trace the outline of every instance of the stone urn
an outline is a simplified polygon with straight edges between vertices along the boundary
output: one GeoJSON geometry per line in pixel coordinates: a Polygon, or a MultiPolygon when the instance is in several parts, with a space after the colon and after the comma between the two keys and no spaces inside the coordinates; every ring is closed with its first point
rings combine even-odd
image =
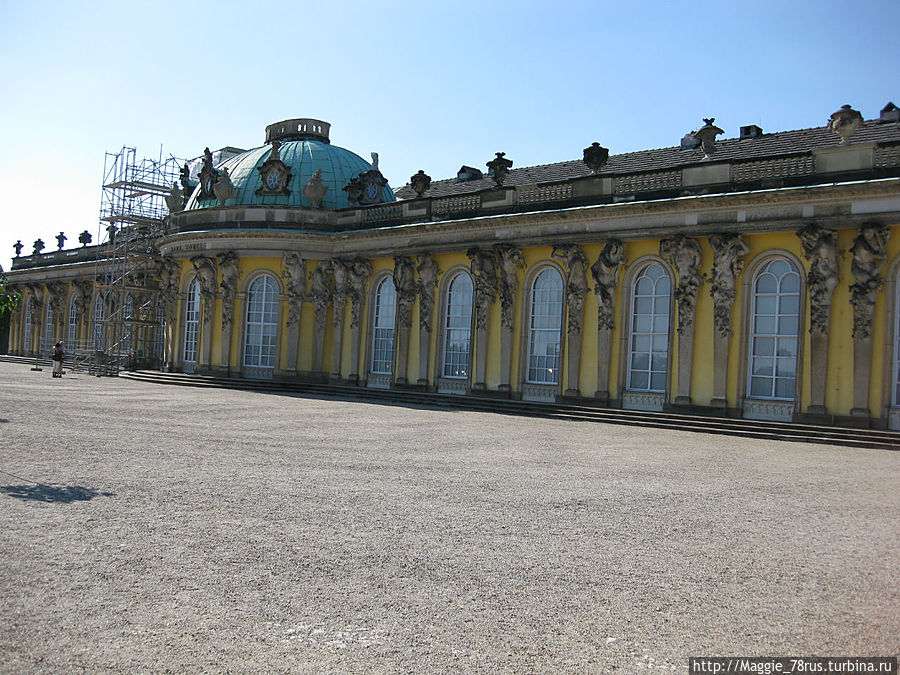
{"type": "Polygon", "coordinates": [[[328,187],[322,181],[322,170],[318,169],[312,176],[303,188],[303,194],[310,202],[312,208],[321,208],[321,203],[323,198],[328,191],[328,187]]]}
{"type": "Polygon", "coordinates": [[[220,206],[224,206],[226,201],[233,195],[234,187],[227,170],[223,168],[216,182],[213,187],[214,194],[220,206]]]}

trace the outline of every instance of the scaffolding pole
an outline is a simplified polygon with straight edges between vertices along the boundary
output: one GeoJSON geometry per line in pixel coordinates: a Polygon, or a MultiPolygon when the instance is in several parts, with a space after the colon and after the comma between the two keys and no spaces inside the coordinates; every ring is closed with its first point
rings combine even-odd
{"type": "Polygon", "coordinates": [[[124,146],[119,152],[105,154],[98,237],[99,243],[94,278],[99,300],[95,301],[91,340],[95,356],[92,371],[99,375],[115,375],[123,369],[158,368],[163,359],[164,339],[164,313],[156,271],[160,259],[155,241],[164,234],[163,220],[169,212],[164,199],[178,179],[183,160],[172,156],[164,157],[161,148],[158,160],[138,159],[136,148],[124,146]]]}

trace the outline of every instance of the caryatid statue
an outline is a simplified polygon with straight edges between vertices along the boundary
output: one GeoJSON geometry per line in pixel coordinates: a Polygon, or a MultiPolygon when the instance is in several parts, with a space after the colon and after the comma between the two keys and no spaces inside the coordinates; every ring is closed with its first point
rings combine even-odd
{"type": "Polygon", "coordinates": [[[588,260],[579,246],[575,244],[564,244],[553,247],[552,256],[563,260],[567,274],[566,291],[566,300],[568,311],[568,331],[570,335],[579,335],[582,329],[584,300],[588,287],[586,275],[588,260]]]}
{"type": "Polygon", "coordinates": [[[366,284],[372,272],[372,265],[370,261],[362,258],[357,258],[353,260],[349,270],[349,281],[348,294],[351,300],[351,328],[357,328],[360,326],[361,310],[365,300],[365,292],[366,284]]]}
{"type": "Polygon", "coordinates": [[[839,259],[839,251],[837,245],[837,232],[811,224],[796,233],[801,242],[805,257],[810,261],[810,268],[806,278],[810,299],[810,333],[827,334],[829,324],[832,295],[840,280],[839,259]]]}
{"type": "Polygon", "coordinates": [[[867,338],[871,335],[875,298],[884,283],[880,273],[886,260],[886,246],[891,234],[888,228],[877,222],[862,226],[850,250],[853,255],[851,269],[855,282],[850,286],[851,302],[854,308],[853,338],[867,338]]]}
{"type": "Polygon", "coordinates": [[[709,235],[709,240],[714,256],[710,280],[710,294],[714,303],[714,322],[717,330],[722,337],[727,337],[732,334],[731,325],[732,310],[736,295],[737,279],[743,268],[744,262],[742,258],[750,249],[739,233],[709,235]]]}
{"type": "Polygon", "coordinates": [[[518,271],[525,268],[526,264],[524,257],[520,249],[508,244],[497,244],[494,248],[499,269],[499,291],[501,306],[501,323],[507,330],[512,330],[514,309],[519,285],[518,271]]]}
{"type": "Polygon", "coordinates": [[[334,282],[334,291],[333,304],[334,308],[333,317],[333,323],[337,327],[342,324],[347,295],[349,289],[350,261],[338,258],[331,259],[334,282]]]}
{"type": "Polygon", "coordinates": [[[311,288],[310,292],[314,305],[314,319],[317,330],[324,329],[324,325],[327,309],[332,300],[333,294],[333,280],[331,276],[331,267],[329,261],[321,260],[311,275],[311,288]]]}
{"type": "Polygon", "coordinates": [[[466,253],[471,262],[471,270],[474,281],[474,291],[476,326],[478,330],[486,329],[489,306],[496,298],[498,289],[497,268],[496,258],[494,252],[471,247],[466,253]]]}
{"type": "Polygon", "coordinates": [[[302,303],[306,296],[306,284],[307,274],[305,261],[297,251],[286,251],[283,256],[283,267],[282,276],[286,281],[285,286],[288,303],[288,312],[287,327],[296,326],[300,318],[302,303]]]}
{"type": "Polygon", "coordinates": [[[233,322],[234,310],[234,302],[240,275],[238,264],[238,257],[236,253],[232,251],[228,251],[217,254],[217,257],[222,275],[220,286],[222,290],[222,312],[223,324],[230,326],[233,322]]]}
{"type": "Polygon", "coordinates": [[[699,286],[704,282],[704,276],[701,270],[702,250],[698,241],[679,234],[671,238],[662,240],[660,244],[660,256],[669,262],[675,270],[677,275],[677,283],[673,294],[678,304],[678,331],[682,336],[693,327],[694,314],[699,286]]]}
{"type": "Polygon", "coordinates": [[[426,253],[417,257],[417,265],[418,279],[416,284],[420,305],[420,328],[424,331],[430,333],[432,329],[432,323],[434,303],[434,293],[440,271],[436,262],[432,256],[426,253]]]}
{"type": "Polygon", "coordinates": [[[397,309],[398,325],[407,328],[411,326],[411,309],[415,299],[414,263],[411,258],[404,256],[395,256],[394,260],[393,281],[397,294],[397,309]]]}
{"type": "Polygon", "coordinates": [[[169,256],[164,256],[158,265],[157,271],[162,299],[164,303],[167,320],[170,325],[174,325],[175,318],[176,302],[179,290],[181,266],[178,261],[169,256]]]}
{"type": "Polygon", "coordinates": [[[215,259],[202,256],[195,256],[189,259],[197,273],[200,285],[200,293],[204,301],[203,316],[205,323],[210,323],[212,316],[212,312],[217,286],[217,272],[215,259]]]}
{"type": "Polygon", "coordinates": [[[598,299],[598,329],[612,329],[614,325],[614,317],[616,293],[620,268],[626,261],[624,246],[620,240],[613,238],[607,240],[597,260],[590,268],[591,274],[595,285],[594,289],[598,299]]]}

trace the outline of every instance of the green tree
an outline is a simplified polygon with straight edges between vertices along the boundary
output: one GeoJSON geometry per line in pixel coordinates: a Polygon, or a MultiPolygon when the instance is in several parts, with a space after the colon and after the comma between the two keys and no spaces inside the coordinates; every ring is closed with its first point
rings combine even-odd
{"type": "Polygon", "coordinates": [[[19,294],[9,289],[8,283],[5,274],[0,266],[0,315],[7,315],[13,309],[17,307],[21,299],[19,294]]]}
{"type": "Polygon", "coordinates": [[[17,293],[9,289],[8,283],[1,266],[0,269],[0,353],[5,354],[7,351],[7,342],[9,333],[9,329],[11,310],[18,306],[21,300],[21,296],[17,293]]]}

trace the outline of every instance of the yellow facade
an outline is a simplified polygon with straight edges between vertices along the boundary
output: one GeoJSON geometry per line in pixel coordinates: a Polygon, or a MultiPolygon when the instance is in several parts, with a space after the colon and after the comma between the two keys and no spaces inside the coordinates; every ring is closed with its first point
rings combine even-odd
{"type": "MultiPolygon", "coordinates": [[[[900,427],[897,275],[900,270],[900,131],[872,120],[863,124],[864,142],[844,144],[824,129],[793,132],[798,150],[784,158],[755,136],[723,143],[723,159],[703,155],[699,149],[673,150],[664,166],[649,153],[645,172],[610,163],[596,170],[569,166],[546,183],[480,179],[470,186],[449,180],[417,196],[408,185],[400,201],[327,209],[310,205],[286,206],[206,200],[195,192],[190,208],[170,214],[157,241],[159,292],[165,303],[165,342],[157,367],[238,377],[316,380],[371,386],[416,387],[441,393],[546,400],[573,399],[591,405],[883,427],[900,427]],[[469,276],[472,297],[456,296],[454,310],[471,306],[470,314],[447,326],[449,281],[458,273],[469,276]],[[758,280],[775,269],[796,286],[766,292],[758,280]],[[385,278],[383,301],[394,323],[375,326],[375,293],[385,278]],[[202,301],[195,307],[188,291],[195,279],[202,288],[202,301]],[[376,341],[389,363],[373,368],[376,341]],[[652,295],[636,290],[653,272],[652,295]],[[429,262],[441,271],[430,288],[429,262]],[[610,258],[618,245],[624,260],[610,258]],[[770,319],[778,329],[759,328],[770,319]],[[261,355],[252,364],[249,347],[261,355]]],[[[90,263],[52,264],[34,255],[13,268],[9,278],[26,299],[11,323],[10,352],[35,356],[46,346],[46,308],[53,304],[60,313],[51,332],[66,331],[71,297],[90,274],[90,263]]],[[[82,296],[75,335],[84,345],[100,334],[90,313],[98,298],[116,310],[99,285],[90,297],[82,296]]]]}

